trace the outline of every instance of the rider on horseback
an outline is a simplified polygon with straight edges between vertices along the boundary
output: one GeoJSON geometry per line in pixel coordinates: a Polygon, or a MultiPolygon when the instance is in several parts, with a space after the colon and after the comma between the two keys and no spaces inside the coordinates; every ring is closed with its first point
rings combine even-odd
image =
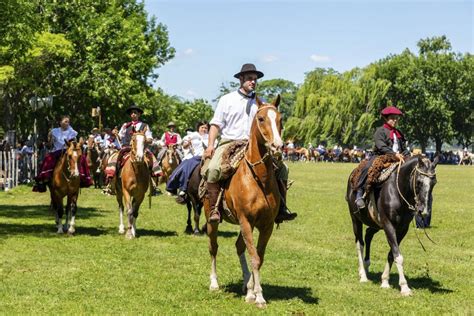
{"type": "MultiPolygon", "coordinates": [[[[130,115],[131,121],[123,124],[118,134],[121,141],[121,148],[117,158],[116,169],[119,169],[122,163],[122,160],[125,155],[131,151],[130,143],[132,138],[133,133],[140,131],[144,131],[147,143],[151,143],[153,139],[151,130],[147,124],[139,120],[140,116],[144,113],[142,109],[135,105],[131,105],[125,112],[130,115]]],[[[151,151],[147,150],[146,154],[150,162],[150,167],[151,173],[153,177],[159,176],[161,170],[160,169],[159,164],[155,157],[151,151]]],[[[112,172],[108,171],[107,174],[107,182],[110,187],[110,182],[117,172],[118,171],[112,172]]]]}
{"type": "MultiPolygon", "coordinates": [[[[216,222],[220,221],[220,214],[216,205],[219,193],[221,189],[219,182],[221,178],[221,164],[222,156],[226,149],[230,145],[235,141],[242,140],[248,140],[251,126],[257,111],[257,107],[255,97],[255,91],[257,80],[265,75],[256,69],[255,65],[251,64],[244,64],[239,72],[233,76],[241,81],[239,90],[229,93],[221,97],[219,101],[213,117],[210,122],[211,126],[209,134],[209,140],[208,147],[204,154],[205,163],[202,170],[203,176],[207,178],[207,188],[211,212],[209,219],[210,222],[216,222]],[[214,144],[219,132],[221,133],[221,140],[219,146],[214,151],[214,144]]],[[[295,213],[290,213],[286,207],[285,203],[288,175],[288,167],[281,163],[277,171],[280,192],[283,201],[280,204],[280,209],[275,222],[280,223],[284,220],[292,220],[298,215],[295,213]]]]}
{"type": "MultiPolygon", "coordinates": [[[[66,141],[75,139],[78,133],[70,126],[70,118],[67,114],[60,117],[60,127],[52,129],[48,135],[48,143],[53,146],[52,150],[45,157],[41,166],[40,172],[35,179],[36,183],[33,188],[33,191],[38,192],[46,192],[46,185],[51,179],[56,163],[63,153],[64,153],[66,141]]],[[[80,177],[80,183],[81,187],[89,187],[92,183],[92,181],[88,165],[84,154],[81,158],[79,169],[80,177]]]]}
{"type": "MultiPolygon", "coordinates": [[[[182,141],[181,136],[177,133],[175,131],[176,127],[175,123],[171,121],[171,122],[168,123],[167,127],[170,131],[167,131],[162,135],[161,142],[164,146],[163,147],[160,151],[157,156],[158,161],[161,162],[165,153],[167,152],[168,146],[174,146],[181,145],[182,141]]],[[[183,160],[183,156],[181,151],[177,148],[175,148],[176,152],[179,156],[179,160],[181,161],[183,160]]]]}
{"type": "Polygon", "coordinates": [[[396,127],[400,118],[403,114],[399,109],[394,106],[388,106],[382,110],[381,114],[385,123],[375,131],[374,137],[375,143],[374,151],[375,155],[371,157],[359,175],[357,186],[357,193],[355,203],[359,209],[365,208],[366,205],[364,199],[364,189],[369,169],[371,166],[376,156],[390,154],[394,155],[402,164],[404,161],[404,156],[408,156],[410,153],[406,146],[406,141],[403,135],[396,127]]]}

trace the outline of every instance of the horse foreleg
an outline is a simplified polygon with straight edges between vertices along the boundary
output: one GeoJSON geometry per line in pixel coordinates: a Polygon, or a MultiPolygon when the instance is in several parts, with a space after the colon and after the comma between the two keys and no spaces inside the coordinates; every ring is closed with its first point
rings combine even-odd
{"type": "Polygon", "coordinates": [[[77,195],[75,195],[70,198],[68,195],[68,208],[70,220],[69,223],[69,227],[67,232],[69,235],[73,235],[75,232],[75,220],[77,208],[77,195]]]}
{"type": "Polygon", "coordinates": [[[260,270],[264,262],[265,253],[266,247],[272,234],[274,225],[272,220],[269,224],[259,229],[259,235],[257,247],[257,253],[259,260],[258,267],[257,271],[253,273],[254,275],[254,290],[256,297],[255,304],[256,302],[257,307],[262,308],[266,308],[266,302],[263,296],[263,291],[261,286],[260,277],[260,270]]]}
{"type": "Polygon", "coordinates": [[[385,265],[384,270],[382,274],[381,279],[382,283],[381,284],[381,288],[390,288],[389,281],[389,277],[391,268],[394,260],[393,261],[393,256],[392,251],[389,251],[388,255],[387,256],[387,261],[385,265]]]}
{"type": "Polygon", "coordinates": [[[242,233],[239,233],[238,239],[237,240],[235,244],[237,253],[240,263],[242,271],[243,282],[242,291],[244,294],[246,291],[250,291],[253,293],[247,293],[247,297],[249,297],[253,296],[253,300],[255,300],[255,295],[253,292],[253,278],[251,281],[251,274],[248,268],[248,266],[245,254],[245,250],[246,248],[245,243],[243,239],[242,233]]]}
{"type": "Polygon", "coordinates": [[[124,234],[125,232],[123,221],[123,215],[124,211],[123,198],[122,194],[120,190],[117,190],[116,193],[116,198],[118,203],[119,209],[119,234],[124,234]]]}
{"type": "Polygon", "coordinates": [[[128,224],[127,227],[126,238],[131,239],[135,238],[134,224],[133,207],[132,198],[127,191],[123,191],[124,198],[125,202],[125,207],[127,211],[127,220],[128,224]]]}
{"type": "MultiPolygon", "coordinates": [[[[248,288],[247,295],[245,299],[247,302],[256,303],[258,307],[265,307],[266,303],[263,297],[261,288],[259,271],[261,264],[261,260],[253,241],[253,228],[248,221],[242,219],[240,223],[241,233],[251,260],[252,275],[248,284],[248,288]],[[253,289],[250,287],[249,291],[249,287],[253,285],[253,289]]],[[[259,241],[261,237],[260,234],[259,241]]]]}
{"type": "Polygon", "coordinates": [[[219,289],[217,273],[216,264],[216,260],[218,248],[217,237],[218,227],[218,223],[207,223],[207,233],[209,237],[209,251],[211,258],[211,264],[210,283],[210,287],[209,287],[211,291],[219,289]]]}
{"type": "Polygon", "coordinates": [[[188,198],[186,201],[187,210],[188,212],[187,225],[185,229],[185,233],[190,234],[194,231],[193,230],[191,223],[191,217],[192,205],[190,200],[188,198]]]}
{"type": "Polygon", "coordinates": [[[62,199],[58,198],[52,194],[51,195],[52,207],[55,213],[55,220],[57,228],[57,232],[58,234],[62,234],[64,233],[62,221],[63,211],[62,199]]]}

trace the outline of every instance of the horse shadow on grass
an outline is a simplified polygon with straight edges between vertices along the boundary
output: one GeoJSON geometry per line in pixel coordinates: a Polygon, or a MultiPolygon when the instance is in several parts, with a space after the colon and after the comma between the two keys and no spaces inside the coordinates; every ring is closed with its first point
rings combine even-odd
{"type": "MultiPolygon", "coordinates": [[[[432,279],[431,277],[426,275],[424,276],[410,278],[409,276],[405,275],[407,281],[410,288],[415,289],[428,289],[431,293],[435,293],[446,294],[454,292],[454,291],[448,288],[444,288],[440,282],[432,279]]],[[[381,280],[382,272],[373,273],[369,272],[367,276],[373,283],[380,284],[381,280]]],[[[397,284],[398,287],[399,276],[398,273],[391,273],[389,279],[389,283],[392,285],[397,284]]]]}
{"type": "MultiPolygon", "coordinates": [[[[263,284],[262,287],[265,298],[269,301],[284,300],[299,299],[303,302],[307,304],[319,304],[319,298],[314,296],[311,288],[307,287],[298,287],[284,286],[268,284],[263,284]]],[[[243,282],[238,282],[225,285],[225,292],[232,293],[237,297],[243,296],[242,290],[243,282]]]]}
{"type": "MultiPolygon", "coordinates": [[[[38,224],[28,224],[6,223],[0,223],[0,238],[6,238],[14,236],[22,235],[26,235],[39,237],[46,238],[54,238],[60,235],[56,234],[57,228],[53,221],[52,223],[38,224]]],[[[75,227],[76,231],[75,235],[86,235],[95,237],[110,233],[109,230],[99,228],[95,227],[85,227],[79,225],[75,227]]]]}
{"type": "MultiPolygon", "coordinates": [[[[10,205],[0,204],[0,218],[5,217],[17,219],[26,218],[55,218],[53,213],[50,209],[50,205],[10,205]]],[[[84,207],[78,206],[77,213],[77,218],[87,219],[94,217],[100,217],[104,216],[96,208],[88,207],[84,207]]]]}

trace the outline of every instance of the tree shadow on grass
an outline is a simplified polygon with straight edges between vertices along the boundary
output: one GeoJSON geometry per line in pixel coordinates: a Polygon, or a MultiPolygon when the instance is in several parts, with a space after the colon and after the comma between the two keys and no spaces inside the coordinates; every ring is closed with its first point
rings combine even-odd
{"type": "MultiPolygon", "coordinates": [[[[264,284],[262,285],[264,296],[268,301],[277,300],[284,300],[299,299],[307,304],[319,304],[319,298],[314,296],[311,288],[307,287],[299,287],[283,286],[268,284],[264,284]]],[[[243,295],[242,290],[243,283],[241,282],[224,285],[224,291],[229,293],[233,293],[234,295],[239,297],[243,295]]]]}
{"type": "MultiPolygon", "coordinates": [[[[17,218],[54,218],[54,213],[50,209],[49,205],[8,205],[0,204],[0,217],[17,218]]],[[[88,207],[81,207],[79,204],[77,211],[77,217],[85,219],[95,217],[99,217],[104,216],[96,208],[88,207]]]]}
{"type": "MultiPolygon", "coordinates": [[[[440,282],[435,280],[428,276],[424,276],[411,278],[405,275],[409,287],[415,289],[428,289],[432,293],[438,293],[445,294],[454,292],[452,289],[444,288],[440,282]]],[[[377,284],[381,284],[381,278],[382,274],[381,272],[373,273],[369,272],[367,275],[372,282],[377,284]]],[[[399,278],[398,273],[391,273],[389,279],[389,284],[398,286],[399,278]]]]}
{"type": "MultiPolygon", "coordinates": [[[[56,232],[57,228],[54,222],[51,222],[51,224],[30,224],[0,223],[0,238],[7,238],[12,236],[25,235],[41,237],[50,238],[59,236],[56,232]]],[[[109,233],[108,230],[98,228],[94,227],[90,227],[76,226],[76,231],[75,235],[79,235],[98,236],[103,235],[109,233]]]]}

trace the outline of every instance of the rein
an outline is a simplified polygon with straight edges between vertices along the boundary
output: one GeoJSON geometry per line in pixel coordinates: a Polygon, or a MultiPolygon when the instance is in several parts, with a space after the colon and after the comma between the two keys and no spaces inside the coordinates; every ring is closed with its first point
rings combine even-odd
{"type": "MultiPolygon", "coordinates": [[[[414,166],[416,167],[411,171],[410,176],[411,181],[412,179],[412,187],[414,195],[415,205],[417,204],[419,200],[416,191],[416,174],[418,173],[422,175],[427,177],[432,178],[436,176],[436,173],[428,173],[423,171],[418,168],[418,166],[414,166]]],[[[401,163],[399,163],[397,173],[396,182],[397,186],[397,190],[400,196],[408,206],[410,210],[417,212],[416,211],[416,207],[409,203],[402,193],[399,186],[399,176],[401,167],[401,163]]]]}
{"type": "MultiPolygon", "coordinates": [[[[67,182],[69,183],[71,180],[71,174],[72,174],[70,169],[69,166],[63,166],[62,171],[62,175],[67,182]],[[68,172],[69,176],[66,175],[66,171],[68,172]]],[[[68,165],[66,160],[68,160],[68,156],[67,151],[65,151],[61,158],[64,162],[63,161],[63,165],[66,164],[68,165]]],[[[76,161],[76,164],[78,164],[78,161],[76,161]]]]}
{"type": "MultiPolygon", "coordinates": [[[[437,173],[428,173],[423,171],[419,169],[417,164],[410,174],[410,178],[412,179],[412,185],[414,196],[415,204],[419,203],[418,202],[418,197],[416,191],[416,174],[418,173],[424,176],[431,178],[435,177],[437,173]]],[[[397,185],[397,189],[400,196],[405,202],[408,205],[409,209],[416,213],[416,208],[412,204],[411,205],[403,195],[400,190],[399,185],[399,176],[401,165],[400,161],[399,163],[397,173],[397,177],[396,181],[397,185]]],[[[418,235],[415,224],[415,216],[413,216],[412,222],[415,230],[415,234],[423,250],[426,252],[426,250],[418,235]]],[[[430,237],[426,231],[425,227],[423,225],[423,230],[425,235],[432,243],[437,244],[430,237]]]]}

